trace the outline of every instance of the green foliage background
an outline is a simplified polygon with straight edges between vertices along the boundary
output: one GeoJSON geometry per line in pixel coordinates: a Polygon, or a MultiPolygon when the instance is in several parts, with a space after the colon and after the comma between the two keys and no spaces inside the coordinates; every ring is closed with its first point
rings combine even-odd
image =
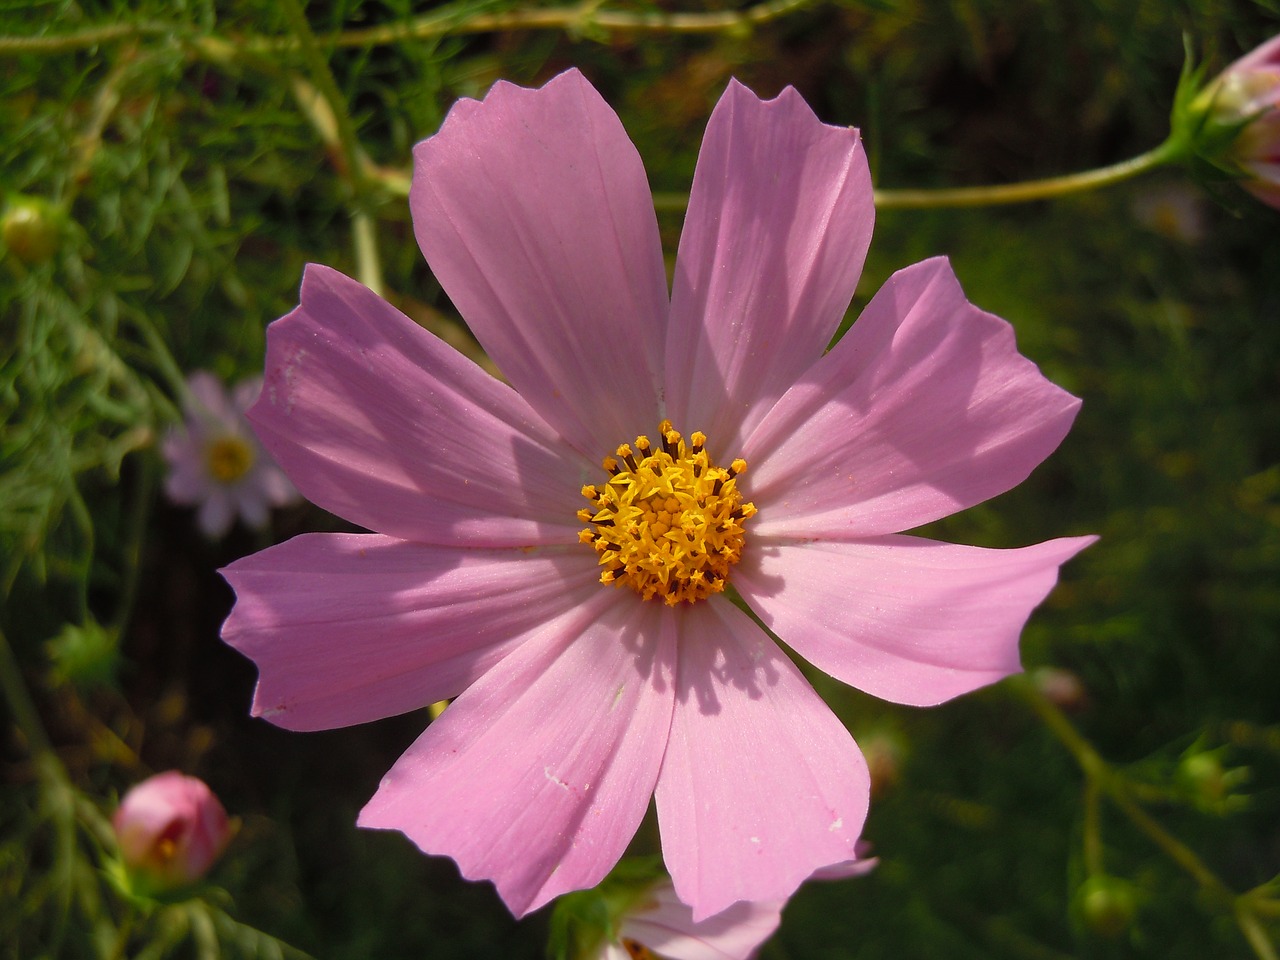
{"type": "MultiPolygon", "coordinates": [[[[216,638],[231,599],[215,568],[280,538],[342,524],[306,505],[277,515],[272,531],[205,542],[187,512],[160,499],[158,442],[174,419],[183,375],[207,368],[230,380],[261,371],[264,326],[293,307],[303,264],[313,260],[368,278],[373,250],[390,300],[473,356],[477,351],[417,253],[402,189],[413,143],[435,132],[450,104],[503,78],[530,85],[578,65],[622,115],[660,195],[665,246],[673,254],[703,124],[730,75],[768,96],[793,83],[826,122],[861,126],[880,188],[1008,182],[1086,169],[1144,152],[1164,138],[1186,37],[1216,69],[1278,31],[1275,0],[818,0],[700,33],[651,28],[650,14],[735,12],[750,4],[600,4],[345,2],[289,2],[0,3],[0,195],[9,210],[29,207],[54,242],[48,258],[0,250],[0,623],[8,725],[0,817],[0,955],[15,957],[274,955],[278,939],[321,958],[540,956],[546,917],[514,923],[488,886],[462,883],[448,860],[423,858],[399,835],[355,831],[355,813],[427,719],[425,713],[329,734],[290,734],[246,718],[254,670],[216,638]],[[243,824],[201,905],[132,906],[99,874],[112,849],[99,816],[132,781],[173,766],[204,777],[243,824]],[[389,39],[358,34],[427,16],[430,29],[389,39]],[[611,28],[606,12],[638,18],[611,28]]],[[[1032,682],[1010,682],[929,711],[884,705],[815,674],[814,682],[871,754],[880,776],[866,833],[883,862],[870,878],[805,887],[764,958],[1273,957],[1279,903],[1266,885],[1280,869],[1280,249],[1276,214],[1229,185],[1207,196],[1174,170],[1100,192],[1004,209],[881,212],[855,310],[894,270],[927,256],[949,254],[971,300],[1014,323],[1022,350],[1086,403],[1072,435],[1019,490],[929,529],[939,538],[1004,547],[1094,531],[1103,540],[1076,560],[1023,636],[1025,665],[1066,669],[1081,685],[1068,710],[1076,750],[1032,682]]],[[[637,838],[638,853],[655,849],[651,824],[637,838]]]]}

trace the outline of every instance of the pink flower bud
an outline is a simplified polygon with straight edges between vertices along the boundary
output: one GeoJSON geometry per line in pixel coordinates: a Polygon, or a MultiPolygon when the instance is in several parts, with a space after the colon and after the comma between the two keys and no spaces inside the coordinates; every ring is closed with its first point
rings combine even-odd
{"type": "Polygon", "coordinates": [[[124,863],[135,880],[156,891],[170,890],[191,884],[205,875],[223,851],[230,837],[230,827],[225,809],[204,782],[176,771],[169,771],[149,778],[127,792],[112,820],[124,863]]]}
{"type": "Polygon", "coordinates": [[[1244,176],[1242,185],[1265,203],[1280,209],[1280,36],[1276,36],[1229,66],[1209,85],[1200,98],[1214,125],[1239,130],[1229,148],[1229,159],[1239,167],[1244,176]]]}

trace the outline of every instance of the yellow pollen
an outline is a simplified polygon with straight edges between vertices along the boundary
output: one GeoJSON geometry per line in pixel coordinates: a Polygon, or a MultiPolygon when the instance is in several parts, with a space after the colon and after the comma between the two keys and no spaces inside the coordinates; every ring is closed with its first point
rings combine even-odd
{"type": "Polygon", "coordinates": [[[757,511],[752,503],[743,503],[735,478],[746,470],[746,461],[738,458],[727,469],[712,464],[704,448],[707,438],[700,432],[691,433],[688,444],[668,420],[659,425],[660,447],[655,448],[647,436],[637,436],[634,446],[623,444],[601,464],[610,477],[604,484],[583,486],[581,493],[591,506],[578,511],[577,518],[592,525],[578,533],[581,543],[590,543],[599,555],[600,583],[629,586],[645,599],[659,599],[669,605],[700,600],[725,589],[730,567],[739,561],[744,542],[744,523],[757,511]]]}
{"type": "Polygon", "coordinates": [[[630,960],[657,960],[657,956],[648,948],[636,941],[629,938],[621,938],[621,943],[630,960]]]}
{"type": "Polygon", "coordinates": [[[229,485],[241,479],[251,469],[255,458],[253,449],[244,439],[230,434],[216,438],[208,444],[205,453],[207,465],[211,476],[220,483],[229,485]]]}

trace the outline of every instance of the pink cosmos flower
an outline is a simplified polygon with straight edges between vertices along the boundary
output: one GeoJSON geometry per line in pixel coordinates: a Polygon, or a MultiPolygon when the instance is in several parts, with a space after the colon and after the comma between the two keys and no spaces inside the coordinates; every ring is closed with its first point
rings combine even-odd
{"type": "Polygon", "coordinates": [[[1245,124],[1231,144],[1230,157],[1244,172],[1247,178],[1240,184],[1269,206],[1280,208],[1280,35],[1263,44],[1225,69],[1201,96],[1214,122],[1226,125],[1245,124]]]}
{"type": "Polygon", "coordinates": [[[124,863],[134,877],[153,890],[172,890],[191,884],[205,875],[220,856],[230,837],[228,818],[221,803],[204,782],[176,771],[170,771],[150,777],[127,791],[112,820],[124,863]]]}
{"type": "Polygon", "coordinates": [[[244,414],[260,394],[262,378],[252,378],[238,383],[230,397],[217,377],[202,370],[191,375],[187,382],[190,395],[184,404],[184,426],[172,428],[166,436],[162,452],[171,469],[165,483],[166,494],[177,504],[199,506],[197,523],[208,537],[217,539],[227,532],[237,515],[250,527],[263,528],[269,519],[269,508],[287,505],[297,499],[297,492],[285,474],[260,446],[244,414]]]}
{"type": "Polygon", "coordinates": [[[769,634],[724,589],[726,582],[765,626],[818,668],[884,699],[933,705],[1019,670],[1019,630],[1088,536],[1000,551],[897,535],[1013,488],[1062,441],[1080,405],[1018,354],[1010,325],[969,305],[945,259],[926,261],[892,276],[842,341],[826,352],[855,288],[874,220],[870,178],[857,130],[822,125],[793,89],[765,102],[734,81],[709,119],[669,296],[654,211],[641,161],[615,114],[576,70],[534,91],[498,82],[483,101],[458,101],[438,134],[417,146],[411,205],[417,238],[435,275],[511,386],[495,380],[359,284],[324,266],[307,267],[298,309],[269,327],[266,388],[250,415],[263,441],[310,500],[377,533],[304,535],[233,564],[225,572],[239,598],[222,635],[260,667],[254,712],[292,730],[356,724],[458,697],[394,766],[358,819],[361,826],[400,829],[426,852],[452,856],[468,878],[489,878],[517,916],[602,879],[619,858],[655,795],[665,860],[679,897],[700,921],[740,901],[783,900],[817,868],[851,859],[868,806],[868,770],[852,738],[769,634]]]}

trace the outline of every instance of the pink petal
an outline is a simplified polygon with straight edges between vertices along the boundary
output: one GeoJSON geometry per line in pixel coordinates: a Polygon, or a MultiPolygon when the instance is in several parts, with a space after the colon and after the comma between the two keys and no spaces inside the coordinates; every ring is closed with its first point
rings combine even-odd
{"type": "Polygon", "coordinates": [[[276,507],[284,506],[296,501],[298,497],[297,491],[282,470],[273,463],[260,463],[256,468],[254,482],[267,502],[276,507]]]}
{"type": "Polygon", "coordinates": [[[334,513],[378,532],[421,542],[491,547],[577,542],[579,490],[587,473],[599,470],[571,452],[519,396],[356,282],[329,268],[310,264],[303,278],[300,307],[269,327],[265,387],[250,415],[262,440],[305,497],[334,513]]]}
{"type": "Polygon", "coordinates": [[[243,482],[228,491],[229,496],[233,499],[236,510],[246,525],[253,529],[261,529],[269,522],[269,509],[262,492],[253,482],[253,478],[249,477],[243,482]]]}
{"type": "Polygon", "coordinates": [[[642,911],[624,917],[619,936],[638,942],[667,960],[747,960],[777,929],[785,901],[738,902],[722,912],[699,922],[694,922],[692,909],[679,900],[671,883],[662,882],[650,894],[651,900],[642,911]]]}
{"type": "Polygon", "coordinates": [[[788,87],[775,100],[763,101],[733,80],[710,118],[700,153],[676,265],[666,357],[668,411],[678,430],[707,432],[712,455],[725,461],[738,455],[744,439],[791,383],[821,356],[850,303],[869,244],[874,217],[870,175],[857,130],[821,124],[796,91],[788,87]]]}
{"type": "Polygon", "coordinates": [[[1280,67],[1280,34],[1271,38],[1234,62],[1223,71],[1223,75],[1249,71],[1280,67]]]}
{"type": "Polygon", "coordinates": [[[592,462],[658,425],[661,360],[668,299],[656,217],[641,160],[613,111],[578,71],[569,69],[536,91],[497,82],[482,102],[461,100],[451,109],[440,132],[417,146],[410,202],[417,239],[435,275],[484,348],[523,397],[592,462]]]}
{"type": "Polygon", "coordinates": [[[382,536],[359,534],[308,534],[237,561],[223,571],[238,599],[221,633],[225,641],[256,662],[260,674],[252,712],[288,729],[309,730],[345,726],[399,714],[460,693],[542,625],[600,592],[594,556],[576,549],[516,550],[462,550],[419,545],[382,536]]]}
{"type": "Polygon", "coordinates": [[[879,864],[879,857],[867,857],[861,853],[862,858],[829,865],[814,871],[810,878],[812,880],[837,880],[853,878],[864,876],[872,872],[879,864]]]}
{"type": "Polygon", "coordinates": [[[214,485],[205,463],[203,451],[195,439],[182,428],[174,427],[168,431],[163,442],[163,455],[169,465],[170,470],[164,481],[165,492],[176,504],[190,505],[201,503],[209,494],[214,485]]]}
{"type": "Polygon", "coordinates": [[[692,907],[694,920],[702,920],[741,900],[785,900],[817,867],[854,858],[856,841],[867,812],[870,781],[864,760],[849,734],[790,661],[750,619],[730,603],[715,599],[681,610],[676,703],[669,742],[655,793],[665,861],[681,900],[692,907]]]}
{"type": "Polygon", "coordinates": [[[851,685],[889,701],[920,706],[935,705],[1019,671],[1018,637],[1030,614],[1056,584],[1059,566],[1094,541],[1095,537],[1064,538],[1018,549],[990,549],[940,543],[913,537],[890,536],[864,541],[795,543],[755,539],[734,572],[734,585],[768,628],[819,669],[851,685]]]}
{"type": "Polygon", "coordinates": [[[753,535],[834,538],[865,537],[908,529],[971,506],[1018,485],[1063,440],[1081,402],[1044,378],[1035,365],[1017,352],[1012,326],[968,303],[946,259],[936,258],[899,271],[880,290],[847,335],[789,391],[750,438],[741,453],[751,467],[741,486],[760,511],[752,527],[753,535]]]}
{"type": "Polygon", "coordinates": [[[185,405],[185,411],[189,419],[207,422],[211,420],[215,421],[225,429],[234,429],[238,421],[238,413],[219,378],[207,371],[196,371],[188,377],[187,384],[193,402],[185,405]]]}
{"type": "Polygon", "coordinates": [[[262,377],[257,376],[246,379],[237,384],[232,393],[231,402],[238,415],[244,415],[257,399],[260,394],[263,383],[262,377]]]}
{"type": "Polygon", "coordinates": [[[219,486],[211,486],[206,498],[200,505],[197,514],[197,524],[203,533],[211,539],[218,539],[225,535],[232,525],[236,515],[235,505],[228,490],[219,486]]]}
{"type": "Polygon", "coordinates": [[[548,624],[483,676],[443,713],[395,765],[358,819],[360,826],[403,830],[424,852],[452,856],[466,878],[492,880],[511,911],[519,917],[565,892],[597,885],[618,860],[644,815],[656,779],[671,718],[674,629],[670,610],[612,590],[597,589],[595,597],[548,624]]]}

